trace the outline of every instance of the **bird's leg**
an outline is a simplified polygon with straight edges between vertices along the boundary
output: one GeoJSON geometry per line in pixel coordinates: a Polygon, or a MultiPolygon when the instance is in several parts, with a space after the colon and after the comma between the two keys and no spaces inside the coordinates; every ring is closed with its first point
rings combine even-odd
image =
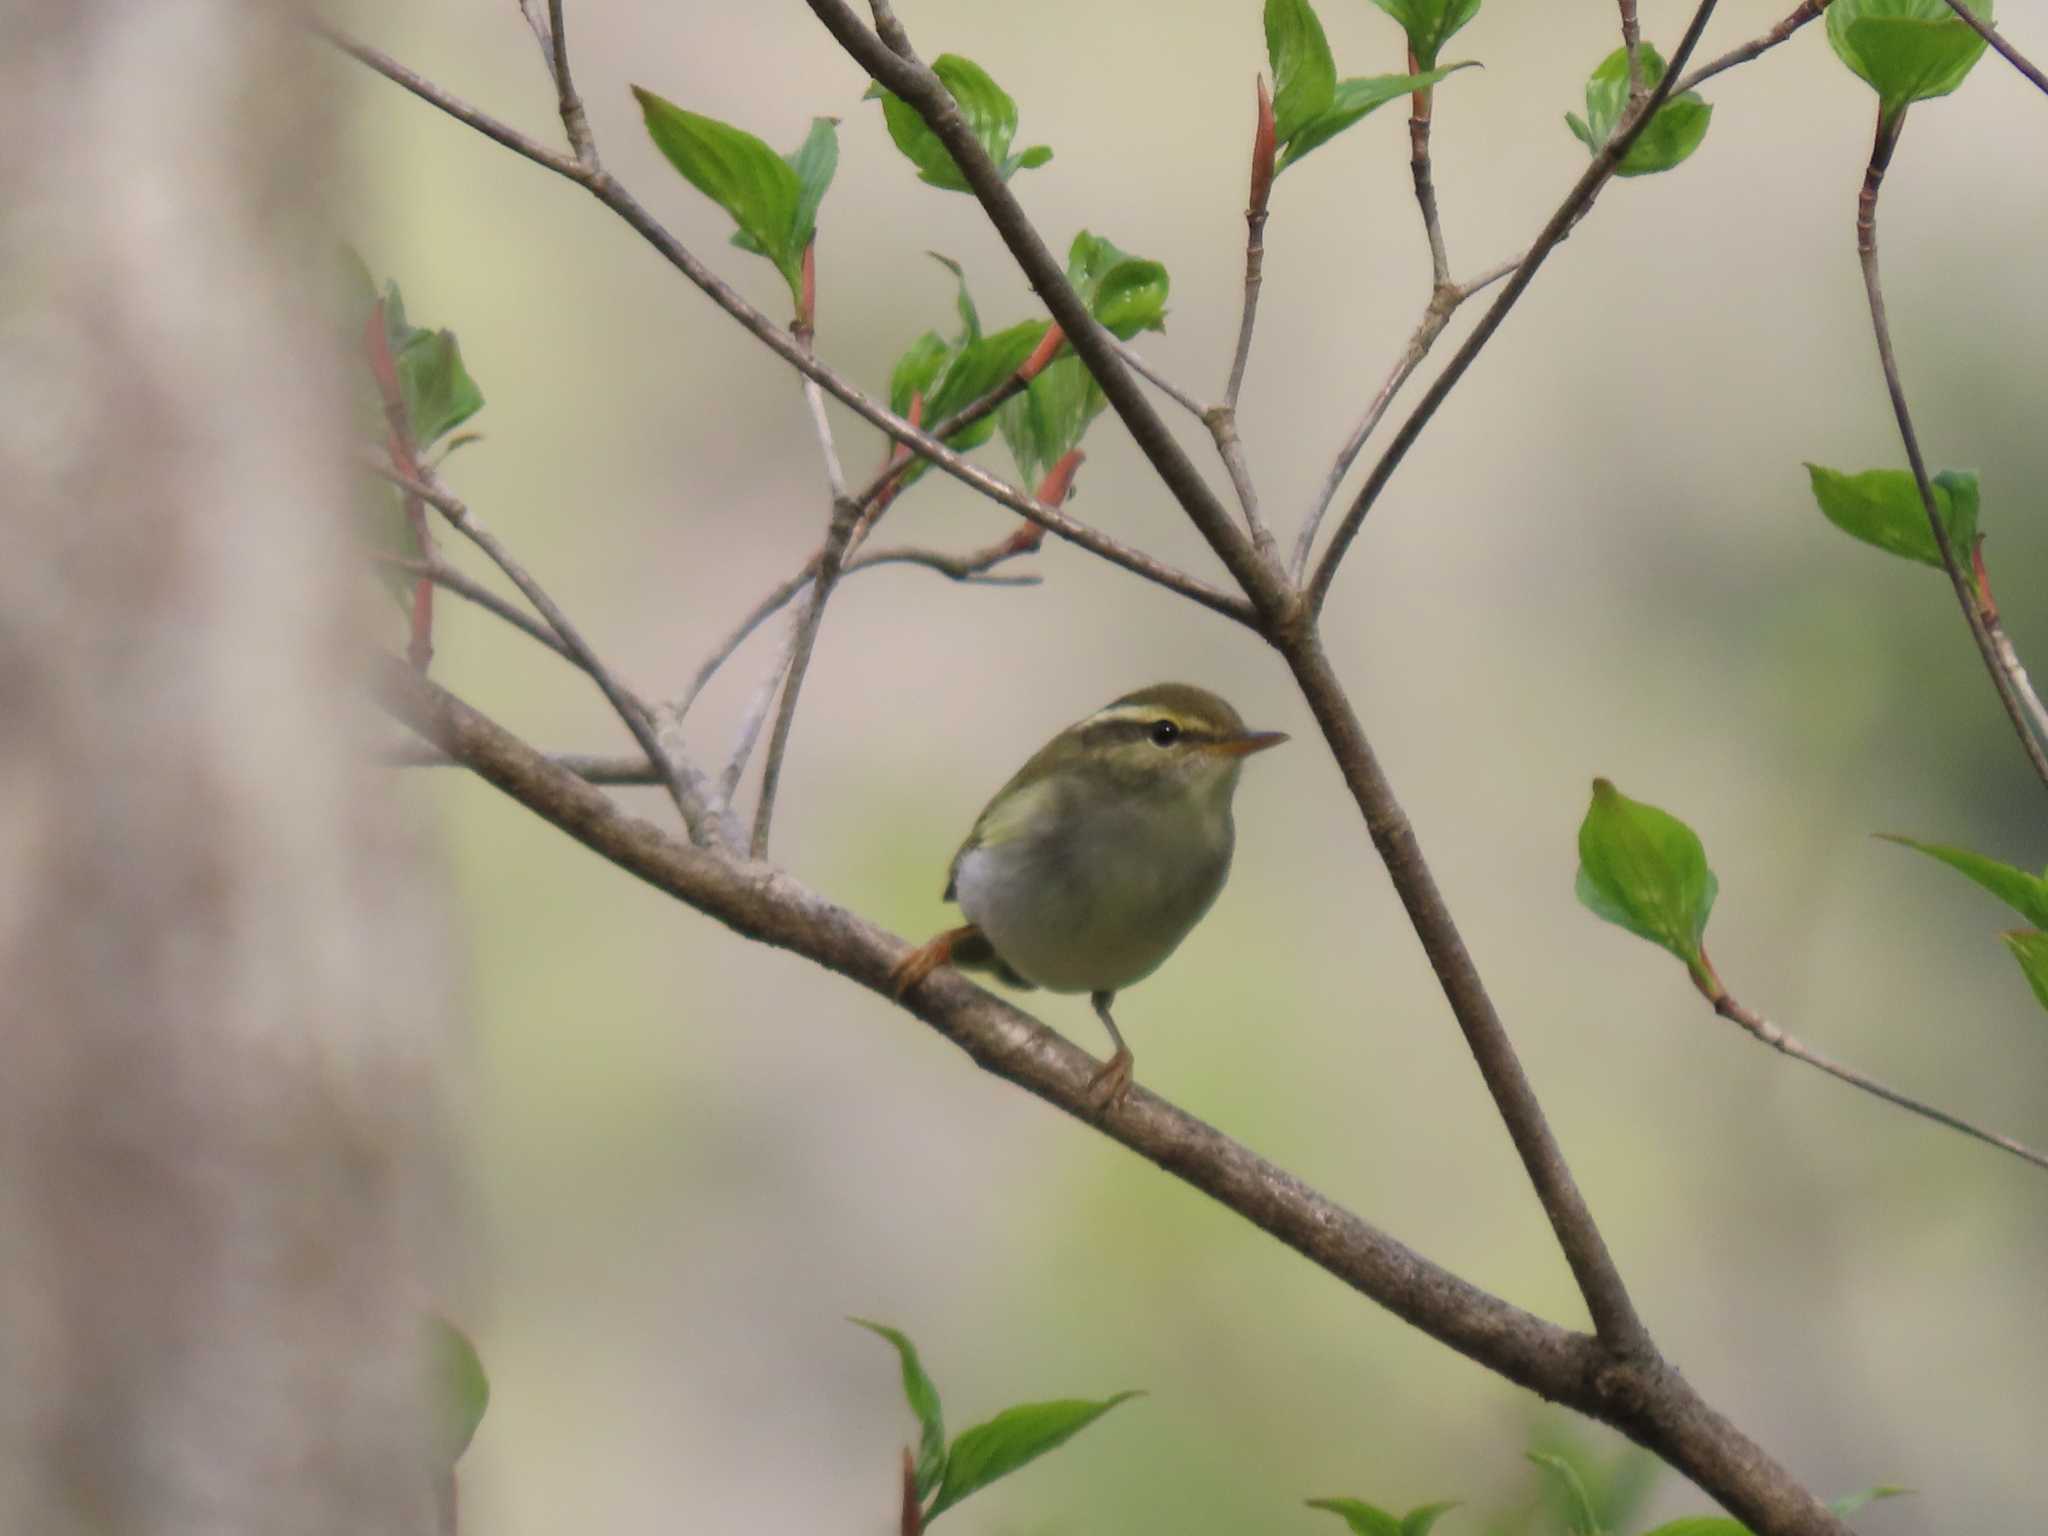
{"type": "Polygon", "coordinates": [[[1113,991],[1096,991],[1090,995],[1094,1010],[1108,1031],[1116,1047],[1114,1054],[1090,1081],[1088,1092],[1099,1108],[1120,1107],[1128,1096],[1132,1078],[1133,1056],[1121,1037],[1110,1011],[1110,1006],[1115,995],[1113,991]]]}
{"type": "Polygon", "coordinates": [[[890,979],[894,995],[900,999],[939,966],[949,963],[956,948],[966,941],[980,937],[980,931],[971,924],[942,932],[909,954],[892,969],[890,979]]]}

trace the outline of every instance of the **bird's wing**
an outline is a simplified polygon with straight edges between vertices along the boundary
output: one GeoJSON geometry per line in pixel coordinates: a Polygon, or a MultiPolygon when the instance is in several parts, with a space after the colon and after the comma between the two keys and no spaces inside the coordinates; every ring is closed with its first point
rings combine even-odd
{"type": "Polygon", "coordinates": [[[1000,846],[1027,834],[1033,824],[1041,824],[1048,798],[1057,793],[1052,778],[1036,771],[1054,745],[1050,743],[1021,768],[987,804],[951,862],[943,898],[955,901],[958,870],[964,856],[974,849],[1000,846]]]}

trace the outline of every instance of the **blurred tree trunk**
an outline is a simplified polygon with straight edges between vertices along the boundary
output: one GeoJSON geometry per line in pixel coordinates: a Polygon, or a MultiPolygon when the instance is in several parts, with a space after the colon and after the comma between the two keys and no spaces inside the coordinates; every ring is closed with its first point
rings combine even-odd
{"type": "Polygon", "coordinates": [[[329,246],[311,199],[329,178],[322,64],[279,8],[253,0],[0,0],[0,605],[0,1531],[382,1534],[434,1528],[417,1327],[447,1257],[438,1077],[450,1013],[433,888],[361,741],[357,566],[345,536],[346,450],[326,328],[305,296],[329,246]]]}

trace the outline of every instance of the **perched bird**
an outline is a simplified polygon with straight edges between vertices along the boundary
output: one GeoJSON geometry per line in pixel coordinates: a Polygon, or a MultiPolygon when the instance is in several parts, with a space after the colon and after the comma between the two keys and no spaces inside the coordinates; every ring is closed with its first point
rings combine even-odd
{"type": "Polygon", "coordinates": [[[1288,740],[1282,733],[1248,731],[1236,710],[1219,696],[1191,685],[1166,682],[1126,695],[1056,735],[990,800],[952,862],[944,898],[957,901],[970,923],[941,933],[906,957],[892,975],[899,998],[943,964],[990,971],[1013,985],[1065,993],[1087,992],[1116,1049],[1091,1083],[1091,1094],[1106,1107],[1128,1094],[1133,1059],[1110,1013],[1114,995],[1156,971],[1207,911],[1226,882],[1234,847],[1232,803],[1244,758],[1288,740]]]}

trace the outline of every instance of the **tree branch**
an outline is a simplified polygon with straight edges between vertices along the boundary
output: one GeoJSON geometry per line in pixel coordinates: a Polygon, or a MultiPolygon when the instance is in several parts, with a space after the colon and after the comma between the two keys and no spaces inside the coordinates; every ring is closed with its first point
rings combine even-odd
{"type": "MultiPolygon", "coordinates": [[[[964,1050],[976,1064],[1117,1141],[1266,1232],[1396,1316],[1499,1375],[1611,1425],[1666,1459],[1764,1536],[1850,1536],[1845,1526],[1658,1357],[1617,1358],[1596,1341],[1528,1314],[1430,1262],[1255,1153],[1139,1086],[1121,1107],[1103,1113],[1088,1094],[1096,1062],[1043,1025],[950,971],[941,970],[900,1005],[964,1050]]],[[[812,891],[778,868],[690,846],[621,811],[610,799],[396,660],[385,660],[375,681],[383,707],[418,734],[598,855],[748,938],[793,952],[885,998],[893,997],[892,971],[910,948],[900,940],[812,891]]]]}
{"type": "Polygon", "coordinates": [[[1904,392],[1891,338],[1880,279],[1876,230],[1876,214],[1880,188],[1906,118],[1905,107],[1888,117],[1880,107],[1872,151],[1858,203],[1857,244],[1880,362],[1895,418],[1937,550],[1975,642],[2001,702],[2037,775],[2048,784],[2048,720],[2008,641],[2002,649],[1992,637],[1970,576],[1952,542],[1936,501],[1904,392]]]}
{"type": "Polygon", "coordinates": [[[1277,561],[1262,555],[1215,495],[1122,362],[1110,336],[1093,319],[937,76],[917,58],[886,4],[876,7],[877,24],[889,37],[887,41],[863,24],[844,0],[806,0],[825,27],[870,75],[916,110],[955,161],[996,230],[1152,466],[1258,611],[1272,616],[1290,611],[1295,601],[1277,561]]]}
{"type": "Polygon", "coordinates": [[[1993,27],[1985,22],[1959,0],[1946,0],[1955,13],[1982,36],[1986,42],[2027,79],[2043,92],[2048,92],[2048,76],[2030,62],[1993,27]]]}
{"type": "Polygon", "coordinates": [[[1673,94],[1681,94],[1694,89],[1706,80],[1749,61],[1784,42],[1796,31],[1819,16],[1828,0],[1801,0],[1800,4],[1769,31],[1702,66],[1680,82],[1673,94]]]}
{"type": "Polygon", "coordinates": [[[1715,1013],[1737,1024],[1756,1039],[1791,1058],[1813,1066],[1843,1082],[1901,1108],[2007,1152],[2037,1166],[2048,1168],[2048,1156],[2006,1136],[1991,1132],[1947,1112],[1893,1090],[1877,1080],[1814,1051],[1722,990],[1718,996],[1708,994],[1715,1013]]]}
{"type": "Polygon", "coordinates": [[[1045,528],[1048,532],[1240,623],[1254,626],[1257,613],[1248,601],[1176,569],[1053,508],[1049,508],[972,463],[933,436],[890,412],[826,365],[805,354],[779,325],[749,303],[686,249],[607,172],[588,169],[464,103],[382,53],[317,23],[314,30],[352,57],[497,142],[586,189],[643,237],[655,250],[771,352],[813,380],[871,424],[974,490],[1045,528]]]}
{"type": "Polygon", "coordinates": [[[567,136],[579,163],[591,171],[599,170],[600,164],[594,139],[583,103],[574,86],[569,62],[563,14],[563,0],[549,0],[549,13],[552,73],[558,90],[558,110],[567,136]]]}
{"type": "Polygon", "coordinates": [[[1630,148],[1670,94],[1671,88],[1694,51],[1718,0],[1701,0],[1664,76],[1597,155],[1545,226],[1502,292],[1396,434],[1348,510],[1305,593],[1309,612],[1319,612],[1344,556],[1373,505],[1411,447],[1534,278],[1546,258],[1590,208],[1630,148]]]}
{"type": "Polygon", "coordinates": [[[671,797],[693,836],[713,836],[719,826],[702,793],[701,778],[678,753],[667,751],[659,739],[657,727],[644,702],[617,681],[563,611],[501,542],[475,519],[468,506],[430,479],[425,468],[416,480],[380,464],[372,465],[382,477],[431,505],[491,559],[543,617],[578,664],[592,678],[652,763],[662,766],[671,797]]]}

